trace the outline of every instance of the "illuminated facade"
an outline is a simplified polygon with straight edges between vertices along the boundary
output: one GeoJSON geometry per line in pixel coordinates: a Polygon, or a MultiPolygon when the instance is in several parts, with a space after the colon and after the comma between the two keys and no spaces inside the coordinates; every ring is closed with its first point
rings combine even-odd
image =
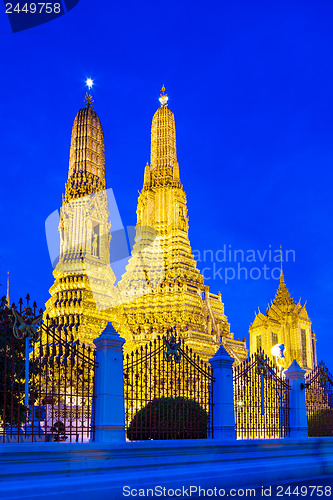
{"type": "Polygon", "coordinates": [[[271,348],[277,344],[284,344],[285,348],[284,354],[285,358],[284,368],[287,368],[292,362],[295,359],[302,368],[310,371],[317,364],[316,355],[316,338],[314,333],[311,329],[311,321],[309,317],[305,306],[295,302],[292,298],[285,283],[283,272],[281,267],[280,283],[274,299],[264,314],[259,311],[249,329],[250,335],[250,354],[255,353],[258,348],[262,348],[266,354],[275,360],[271,353],[271,348]]]}
{"type": "Polygon", "coordinates": [[[211,293],[196,265],[191,249],[188,233],[188,219],[186,195],[180,180],[179,167],[177,160],[175,122],[173,113],[168,107],[168,98],[163,87],[160,99],[161,105],[153,116],[151,132],[151,162],[145,166],[143,187],[138,199],[136,236],[131,257],[119,285],[125,315],[130,332],[123,334],[127,341],[124,348],[131,350],[164,333],[174,326],[190,347],[204,359],[211,357],[219,347],[221,339],[229,353],[238,361],[247,357],[246,343],[234,339],[225,313],[221,295],[211,293]]]}
{"type": "Polygon", "coordinates": [[[114,285],[115,277],[110,265],[110,225],[105,186],[105,171],[104,138],[102,127],[98,115],[92,108],[92,99],[89,91],[85,99],[86,107],[79,110],[75,118],[72,130],[68,178],[65,188],[61,212],[59,229],[60,233],[60,257],[54,271],[55,282],[50,289],[51,296],[46,305],[45,318],[47,314],[60,325],[66,325],[77,339],[90,344],[101,333],[110,319],[117,326],[117,318],[110,312],[117,301],[117,291],[114,285]]]}
{"type": "Polygon", "coordinates": [[[161,106],[153,117],[151,136],[151,163],[145,167],[143,188],[138,199],[136,235],[134,247],[125,272],[117,288],[114,284],[115,276],[110,266],[110,223],[105,188],[104,135],[98,115],[93,109],[90,91],[86,97],[86,107],[79,110],[74,122],[72,132],[68,178],[63,199],[59,226],[60,236],[60,256],[54,272],[55,281],[50,290],[51,297],[46,304],[46,314],[58,324],[67,326],[80,341],[90,343],[102,332],[108,321],[112,321],[115,328],[126,339],[125,350],[130,351],[165,333],[169,329],[175,327],[185,340],[187,345],[204,359],[210,358],[219,347],[221,339],[229,353],[238,362],[247,357],[246,341],[235,341],[225,314],[221,294],[211,293],[196,265],[189,242],[186,194],[180,181],[176,149],[176,137],[174,116],[167,104],[168,99],[163,90],[160,100],[161,106]]]}

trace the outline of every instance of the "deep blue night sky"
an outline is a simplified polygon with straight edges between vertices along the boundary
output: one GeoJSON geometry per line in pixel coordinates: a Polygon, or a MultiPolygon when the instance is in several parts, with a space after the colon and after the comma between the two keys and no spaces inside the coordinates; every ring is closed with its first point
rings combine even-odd
{"type": "MultiPolygon", "coordinates": [[[[83,103],[86,77],[94,78],[93,96],[105,134],[107,187],[113,188],[124,225],[135,225],[138,190],[142,188],[144,165],[149,160],[151,119],[158,105],[159,89],[165,83],[171,108],[175,115],[181,180],[187,193],[192,250],[201,251],[228,248],[263,252],[276,249],[295,250],[295,262],[284,262],[285,280],[294,299],[307,300],[307,309],[318,339],[318,356],[333,369],[333,351],[331,347],[333,280],[332,252],[333,248],[331,195],[333,155],[333,5],[330,1],[230,2],[120,2],[81,0],[77,6],[60,18],[34,29],[13,34],[4,11],[0,15],[1,73],[1,157],[2,169],[0,202],[3,227],[0,249],[0,293],[6,293],[6,272],[10,270],[10,293],[12,302],[29,292],[41,307],[45,304],[53,280],[44,227],[47,216],[59,207],[67,176],[71,129],[75,115],[83,103]]],[[[248,337],[248,328],[258,307],[264,312],[279,283],[262,275],[260,279],[234,279],[227,283],[218,277],[207,280],[213,292],[221,290],[226,312],[236,338],[248,337]]],[[[247,264],[247,268],[279,265],[266,259],[262,262],[247,264]]],[[[217,262],[215,258],[216,268],[235,267],[237,276],[237,262],[217,262]]],[[[200,269],[214,264],[198,262],[200,269]]]]}

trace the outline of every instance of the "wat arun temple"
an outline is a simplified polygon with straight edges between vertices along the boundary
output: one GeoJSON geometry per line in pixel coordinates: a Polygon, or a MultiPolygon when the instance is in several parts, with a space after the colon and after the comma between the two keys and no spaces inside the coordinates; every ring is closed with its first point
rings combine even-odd
{"type": "MultiPolygon", "coordinates": [[[[46,305],[45,317],[69,329],[79,341],[92,344],[110,321],[121,336],[126,340],[125,351],[130,352],[156,338],[176,331],[200,358],[208,361],[222,344],[238,364],[249,356],[246,341],[235,340],[226,315],[221,293],[213,293],[205,283],[192,253],[188,233],[189,229],[186,193],[181,182],[181,170],[177,160],[175,117],[168,105],[168,97],[163,86],[160,97],[160,106],[152,118],[150,164],[146,164],[143,174],[143,186],[138,198],[135,242],[125,272],[117,285],[115,275],[110,265],[110,249],[112,222],[109,214],[105,176],[104,136],[98,115],[94,109],[90,88],[85,99],[86,106],[77,112],[72,130],[68,176],[63,197],[59,227],[60,237],[60,251],[59,260],[54,270],[54,283],[50,289],[51,296],[46,305]]],[[[315,337],[305,308],[291,300],[282,272],[276,300],[265,316],[259,313],[250,329],[251,352],[262,346],[269,352],[274,343],[284,342],[287,350],[292,341],[293,356],[304,368],[310,370],[315,364],[315,337]],[[291,332],[289,323],[296,326],[291,332]]]]}

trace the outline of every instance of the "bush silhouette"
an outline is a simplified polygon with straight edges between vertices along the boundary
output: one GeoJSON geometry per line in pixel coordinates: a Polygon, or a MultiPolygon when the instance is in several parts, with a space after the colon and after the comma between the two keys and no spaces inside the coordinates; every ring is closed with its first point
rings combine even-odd
{"type": "Polygon", "coordinates": [[[131,440],[184,439],[207,438],[207,427],[209,420],[208,413],[196,402],[190,399],[183,397],[170,398],[156,398],[136,413],[127,430],[127,437],[131,440]]]}

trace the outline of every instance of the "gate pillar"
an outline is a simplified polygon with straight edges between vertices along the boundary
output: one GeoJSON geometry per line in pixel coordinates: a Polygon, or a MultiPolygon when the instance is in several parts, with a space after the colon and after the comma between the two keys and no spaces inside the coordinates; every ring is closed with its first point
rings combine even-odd
{"type": "Polygon", "coordinates": [[[214,439],[227,440],[231,440],[236,439],[234,405],[233,382],[233,370],[232,368],[234,360],[226,350],[222,344],[221,344],[218,350],[213,357],[209,360],[212,370],[213,382],[212,380],[213,388],[213,426],[214,424],[213,435],[214,439]]]}
{"type": "Polygon", "coordinates": [[[125,341],[116,331],[110,321],[104,330],[94,342],[96,349],[96,361],[99,365],[96,367],[95,404],[95,442],[125,442],[125,418],[124,395],[123,368],[123,345],[125,341]]]}
{"type": "Polygon", "coordinates": [[[304,378],[306,371],[300,367],[295,359],[290,366],[284,373],[287,382],[291,388],[289,395],[290,413],[290,438],[299,438],[303,439],[308,438],[308,432],[307,415],[305,391],[305,380],[304,378]]]}

